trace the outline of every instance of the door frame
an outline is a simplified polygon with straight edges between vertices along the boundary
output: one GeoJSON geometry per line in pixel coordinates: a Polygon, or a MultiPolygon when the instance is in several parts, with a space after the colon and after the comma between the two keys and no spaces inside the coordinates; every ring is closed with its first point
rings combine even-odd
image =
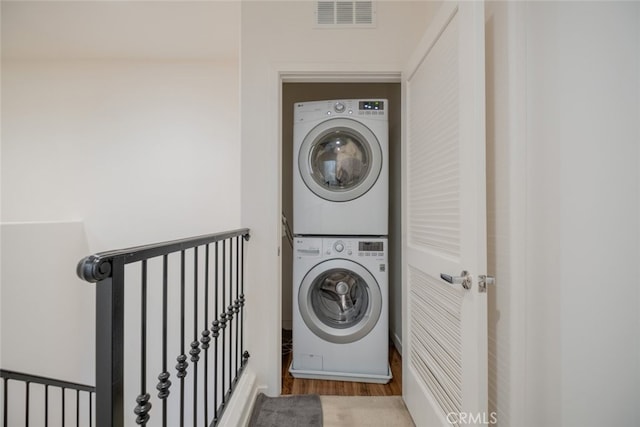
{"type": "MultiPolygon", "coordinates": [[[[274,132],[278,142],[277,164],[278,176],[278,199],[277,206],[280,211],[274,212],[277,223],[278,236],[283,236],[283,226],[280,220],[283,205],[282,182],[282,157],[283,153],[282,134],[282,100],[283,84],[288,83],[401,83],[403,64],[367,64],[367,70],[363,70],[361,65],[356,64],[306,63],[273,63],[269,70],[269,77],[271,97],[278,100],[277,108],[271,110],[271,120],[275,125],[274,132]]],[[[282,388],[282,363],[281,350],[282,346],[281,333],[277,332],[277,345],[270,356],[271,364],[277,363],[278,369],[275,374],[277,378],[266,381],[270,384],[274,384],[279,395],[282,388]]],[[[278,314],[278,332],[282,324],[282,290],[283,286],[282,263],[282,251],[281,244],[283,239],[278,239],[277,244],[280,261],[277,268],[279,290],[276,310],[278,314]]],[[[400,236],[400,244],[402,244],[402,236],[400,236]]]]}

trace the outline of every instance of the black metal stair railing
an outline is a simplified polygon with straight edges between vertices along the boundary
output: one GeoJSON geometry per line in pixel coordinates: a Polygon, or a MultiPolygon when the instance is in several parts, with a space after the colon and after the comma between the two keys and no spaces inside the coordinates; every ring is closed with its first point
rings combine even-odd
{"type": "Polygon", "coordinates": [[[145,426],[155,417],[154,425],[217,426],[250,355],[244,348],[243,316],[245,304],[244,287],[244,242],[249,240],[249,229],[238,230],[90,255],[81,260],[77,267],[77,274],[82,279],[96,284],[96,419],[98,427],[122,427],[134,423],[145,426]],[[135,369],[139,374],[136,387],[140,390],[134,402],[124,402],[124,396],[132,392],[125,390],[124,369],[139,360],[139,365],[135,369]],[[125,307],[140,298],[139,319],[125,318],[125,307]],[[137,328],[139,343],[130,346],[130,338],[125,344],[125,332],[131,328],[137,328]],[[156,367],[158,383],[150,385],[146,375],[156,367]],[[171,351],[177,363],[174,372],[169,368],[171,351]],[[133,290],[137,298],[130,298],[133,290]],[[179,390],[173,390],[175,381],[179,390]],[[126,413],[126,407],[134,409],[126,413]]]}
{"type": "Polygon", "coordinates": [[[0,376],[3,381],[2,387],[3,405],[2,427],[22,425],[42,425],[47,426],[51,424],[66,426],[68,422],[76,426],[93,426],[93,415],[95,387],[66,381],[7,370],[0,370],[0,376]]]}

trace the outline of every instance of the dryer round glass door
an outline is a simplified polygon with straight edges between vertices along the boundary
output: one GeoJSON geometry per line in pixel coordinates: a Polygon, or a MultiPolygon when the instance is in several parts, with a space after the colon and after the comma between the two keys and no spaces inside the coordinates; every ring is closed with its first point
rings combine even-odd
{"type": "Polygon", "coordinates": [[[324,340],[335,343],[350,343],[365,337],[375,326],[380,318],[382,303],[382,296],[378,283],[368,270],[359,264],[348,260],[335,259],[322,262],[309,271],[302,281],[298,294],[298,306],[304,322],[311,331],[324,340]]]}
{"type": "Polygon", "coordinates": [[[339,118],[323,122],[311,130],[302,142],[298,159],[299,171],[307,187],[317,195],[327,200],[339,202],[353,200],[365,194],[376,182],[382,167],[382,153],[380,145],[374,134],[366,126],[352,119],[339,118]]]}

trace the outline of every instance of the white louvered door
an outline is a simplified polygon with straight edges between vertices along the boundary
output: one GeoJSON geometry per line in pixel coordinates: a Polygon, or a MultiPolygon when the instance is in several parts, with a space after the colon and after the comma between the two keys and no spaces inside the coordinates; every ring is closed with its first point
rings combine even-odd
{"type": "Polygon", "coordinates": [[[493,419],[487,412],[487,294],[480,291],[478,276],[486,273],[485,110],[484,85],[484,5],[480,2],[444,2],[403,74],[404,93],[403,216],[404,242],[403,273],[403,396],[417,426],[462,425],[486,425],[493,419]],[[451,284],[441,278],[441,274],[459,277],[464,269],[471,275],[471,288],[465,290],[461,284],[451,284]]]}

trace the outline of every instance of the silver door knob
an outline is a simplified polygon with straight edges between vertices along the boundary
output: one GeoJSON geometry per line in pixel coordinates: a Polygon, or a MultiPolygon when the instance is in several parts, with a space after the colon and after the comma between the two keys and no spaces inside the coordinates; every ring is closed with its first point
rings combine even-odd
{"type": "Polygon", "coordinates": [[[470,274],[465,270],[463,270],[460,276],[453,276],[441,273],[439,277],[445,281],[452,284],[460,284],[463,288],[467,290],[471,289],[472,282],[472,278],[470,274]]]}

